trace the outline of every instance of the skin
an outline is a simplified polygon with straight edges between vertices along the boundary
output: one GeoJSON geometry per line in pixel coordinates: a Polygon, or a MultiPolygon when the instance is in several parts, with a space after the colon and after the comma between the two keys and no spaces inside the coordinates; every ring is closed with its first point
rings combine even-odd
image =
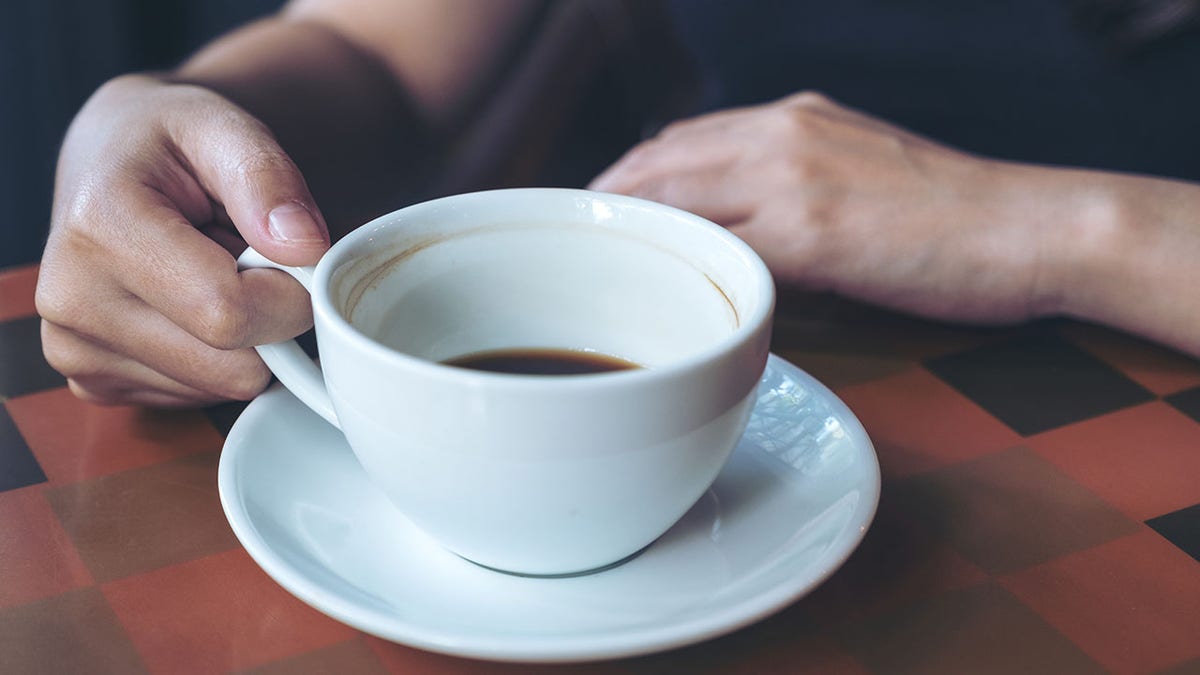
{"type": "MultiPolygon", "coordinates": [[[[60,157],[51,229],[36,293],[46,355],[78,396],[97,403],[184,406],[255,396],[270,378],[251,346],[294,336],[312,324],[307,295],[291,278],[271,270],[236,271],[235,255],[247,242],[280,264],[314,264],[340,232],[393,205],[382,198],[438,160],[465,126],[494,69],[536,7],[530,2],[309,0],[216,41],[172,74],[120,77],[99,89],[71,124],[60,157]]],[[[677,123],[633,149],[589,186],[654,199],[698,213],[730,228],[758,250],[781,283],[837,293],[944,320],[996,323],[1060,314],[1105,323],[1200,356],[1200,193],[1196,184],[1129,175],[1015,164],[968,155],[808,92],[756,107],[718,112],[677,123]]]]}

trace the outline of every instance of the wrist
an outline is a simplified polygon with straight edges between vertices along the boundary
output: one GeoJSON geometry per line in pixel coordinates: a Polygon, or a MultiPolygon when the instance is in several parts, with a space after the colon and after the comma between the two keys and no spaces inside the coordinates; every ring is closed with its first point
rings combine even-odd
{"type": "Polygon", "coordinates": [[[1052,314],[1087,319],[1106,313],[1102,306],[1111,301],[1123,258],[1127,256],[1131,242],[1129,237],[1130,207],[1115,177],[1097,172],[1066,170],[1058,177],[1063,180],[1056,186],[1065,196],[1058,217],[1060,223],[1052,245],[1044,251],[1048,266],[1055,267],[1052,314]]]}
{"type": "Polygon", "coordinates": [[[1028,290],[1025,313],[1031,318],[1058,316],[1081,316],[1093,299],[1090,295],[1093,279],[1104,276],[1112,255],[1121,249],[1120,241],[1124,218],[1120,195],[1109,186],[1104,173],[1001,162],[994,162],[989,180],[998,199],[995,217],[1022,233],[1013,271],[1028,290]]]}
{"type": "Polygon", "coordinates": [[[1095,208],[1080,221],[1078,251],[1071,275],[1066,280],[1062,313],[1071,317],[1109,325],[1194,354],[1200,353],[1200,264],[1200,185],[1171,180],[1119,174],[1090,173],[1084,181],[1091,190],[1095,208]]]}

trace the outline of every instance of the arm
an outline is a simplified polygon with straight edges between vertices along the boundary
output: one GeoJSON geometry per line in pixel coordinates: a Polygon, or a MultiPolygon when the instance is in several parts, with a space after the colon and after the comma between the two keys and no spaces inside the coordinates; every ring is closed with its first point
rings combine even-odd
{"type": "Polygon", "coordinates": [[[410,189],[438,163],[444,143],[459,132],[521,29],[538,7],[529,0],[422,2],[381,2],[377,0],[297,0],[277,15],[247,26],[215,41],[167,77],[170,82],[196,84],[220,93],[265,123],[299,166],[327,216],[339,230],[351,227],[392,205],[399,185],[410,189]]]}
{"type": "Polygon", "coordinates": [[[1107,324],[1200,356],[1200,184],[1101,172],[1025,165],[981,158],[943,146],[837,104],[817,94],[804,93],[767,105],[712,114],[677,124],[627,154],[592,183],[596,189],[636,194],[691,210],[727,226],[757,249],[782,283],[828,291],[935,319],[992,323],[1063,314],[1107,324]]]}
{"type": "Polygon", "coordinates": [[[1080,248],[1080,253],[1065,267],[1059,293],[1062,298],[1058,308],[1065,315],[1111,325],[1200,357],[1200,185],[1187,182],[1099,172],[1065,172],[1064,179],[1074,178],[1079,188],[1098,192],[1102,206],[1096,220],[1080,224],[1080,241],[1062,244],[1080,248]]]}
{"type": "Polygon", "coordinates": [[[434,159],[438,140],[456,131],[491,66],[533,4],[522,0],[476,3],[469,0],[304,0],[212,44],[173,74],[124,76],[101,87],[70,125],[59,159],[50,235],[42,263],[37,296],[45,354],[79,396],[98,402],[180,406],[255,395],[269,381],[269,373],[249,346],[293,336],[311,323],[306,295],[291,280],[257,270],[238,273],[231,250],[239,244],[231,230],[266,255],[286,265],[312,264],[328,247],[329,237],[319,198],[339,227],[376,208],[372,193],[395,192],[395,178],[434,159]]]}

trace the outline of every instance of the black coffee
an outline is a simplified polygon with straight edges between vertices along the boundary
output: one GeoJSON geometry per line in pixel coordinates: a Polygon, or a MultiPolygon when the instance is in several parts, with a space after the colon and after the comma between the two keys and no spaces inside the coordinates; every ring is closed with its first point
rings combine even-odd
{"type": "Polygon", "coordinates": [[[590,352],[554,349],[503,349],[470,354],[445,361],[447,365],[483,371],[499,373],[533,375],[581,375],[641,368],[638,364],[616,357],[590,352]]]}

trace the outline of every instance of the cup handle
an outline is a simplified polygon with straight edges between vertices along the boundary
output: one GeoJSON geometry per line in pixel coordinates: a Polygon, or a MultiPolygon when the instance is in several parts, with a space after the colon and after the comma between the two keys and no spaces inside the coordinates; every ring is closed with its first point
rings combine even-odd
{"type": "MultiPolygon", "coordinates": [[[[303,350],[294,339],[275,343],[256,346],[255,349],[275,376],[302,402],[335,427],[341,428],[326,387],[321,369],[303,350]]],[[[301,283],[311,295],[315,267],[294,267],[281,265],[270,260],[252,248],[248,248],[238,259],[238,270],[258,268],[272,268],[284,271],[301,283]]]]}

